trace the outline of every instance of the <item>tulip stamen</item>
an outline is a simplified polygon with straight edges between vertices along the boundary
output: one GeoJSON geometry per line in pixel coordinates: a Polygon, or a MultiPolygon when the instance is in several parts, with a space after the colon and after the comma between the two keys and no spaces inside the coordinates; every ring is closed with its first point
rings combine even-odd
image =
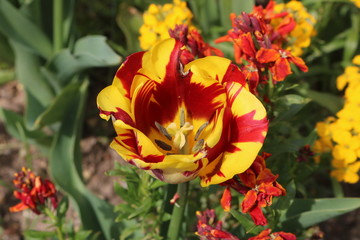
{"type": "Polygon", "coordinates": [[[170,134],[168,132],[165,127],[164,127],[159,123],[156,121],[155,120],[155,125],[156,127],[160,132],[162,134],[169,140],[172,140],[172,138],[170,134]]]}
{"type": "Polygon", "coordinates": [[[180,128],[184,126],[185,122],[185,114],[184,109],[181,109],[180,114],[180,128]]]}
{"type": "Polygon", "coordinates": [[[185,72],[184,69],[184,67],[180,61],[179,64],[180,62],[179,67],[180,65],[179,69],[180,68],[179,70],[182,76],[185,76],[189,74],[189,70],[185,72]]]}
{"type": "Polygon", "coordinates": [[[206,122],[200,126],[195,135],[194,140],[197,141],[200,135],[204,129],[208,126],[209,122],[208,121],[206,122]]]}
{"type": "Polygon", "coordinates": [[[195,146],[192,148],[192,152],[195,153],[199,152],[203,147],[204,145],[204,139],[200,139],[200,140],[196,142],[195,146]]]}
{"type": "Polygon", "coordinates": [[[172,147],[166,143],[160,140],[156,139],[155,138],[155,143],[162,149],[166,151],[171,151],[172,149],[172,147]]]}

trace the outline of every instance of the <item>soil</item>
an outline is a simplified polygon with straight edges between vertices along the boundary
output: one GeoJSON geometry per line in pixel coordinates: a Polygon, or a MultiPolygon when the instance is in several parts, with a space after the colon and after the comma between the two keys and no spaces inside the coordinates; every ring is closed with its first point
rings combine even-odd
{"type": "MultiPolygon", "coordinates": [[[[22,239],[22,231],[29,228],[36,229],[45,229],[44,219],[28,211],[16,213],[9,213],[8,208],[18,203],[12,194],[13,189],[12,184],[13,174],[21,170],[21,167],[31,163],[32,169],[36,174],[43,176],[47,176],[47,160],[41,153],[31,146],[25,146],[19,141],[9,136],[5,130],[4,124],[0,122],[0,230],[0,239],[5,240],[17,240],[22,239]]],[[[114,204],[118,204],[121,200],[114,192],[113,184],[118,179],[105,175],[106,171],[113,169],[114,164],[119,158],[115,152],[109,148],[109,138],[92,136],[88,134],[81,141],[82,152],[83,156],[83,174],[90,190],[101,198],[105,199],[114,204]]],[[[312,239],[341,240],[360,240],[360,209],[357,210],[321,224],[316,231],[325,233],[323,238],[312,238],[312,239]]],[[[14,81],[0,86],[0,106],[14,111],[20,113],[24,111],[24,96],[21,85],[14,81]]],[[[360,197],[360,184],[344,186],[346,196],[360,197]]],[[[68,213],[75,224],[80,224],[75,212],[72,208],[68,213]]],[[[90,125],[98,124],[96,120],[90,120],[90,125]]]]}

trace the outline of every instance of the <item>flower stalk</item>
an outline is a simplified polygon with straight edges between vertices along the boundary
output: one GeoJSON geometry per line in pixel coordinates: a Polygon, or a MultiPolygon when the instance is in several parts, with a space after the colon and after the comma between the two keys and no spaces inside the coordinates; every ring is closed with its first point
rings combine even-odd
{"type": "Polygon", "coordinates": [[[188,194],[189,186],[189,182],[184,182],[186,183],[182,183],[178,184],[177,191],[180,197],[178,201],[178,204],[174,206],[170,223],[168,230],[167,237],[168,240],[178,240],[181,229],[181,224],[183,223],[183,219],[184,213],[187,203],[188,194]]]}
{"type": "Polygon", "coordinates": [[[54,0],[53,5],[53,37],[54,51],[55,53],[61,50],[63,42],[63,4],[62,0],[54,0]]]}

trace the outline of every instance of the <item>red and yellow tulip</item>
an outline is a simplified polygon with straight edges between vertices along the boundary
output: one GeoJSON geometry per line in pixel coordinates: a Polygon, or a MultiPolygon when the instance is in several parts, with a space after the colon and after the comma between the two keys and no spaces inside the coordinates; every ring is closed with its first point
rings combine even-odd
{"type": "Polygon", "coordinates": [[[128,57],[117,72],[112,84],[101,91],[98,96],[97,102],[101,117],[107,120],[111,118],[117,135],[110,145],[125,161],[142,169],[160,180],[170,183],[179,183],[191,180],[199,176],[202,186],[221,183],[248,169],[256,157],[262,145],[267,132],[268,124],[265,109],[260,101],[249,91],[242,72],[229,60],[215,55],[197,59],[183,65],[180,60],[184,47],[180,41],[173,39],[167,39],[155,45],[149,51],[136,53],[128,57]]]}

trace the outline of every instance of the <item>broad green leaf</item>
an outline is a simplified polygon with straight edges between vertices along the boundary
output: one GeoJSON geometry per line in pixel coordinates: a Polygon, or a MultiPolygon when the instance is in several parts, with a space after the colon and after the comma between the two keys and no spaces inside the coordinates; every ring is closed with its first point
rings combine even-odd
{"type": "Polygon", "coordinates": [[[62,188],[75,202],[85,229],[97,232],[101,232],[103,239],[110,239],[118,237],[119,226],[115,226],[115,215],[111,205],[97,197],[87,189],[82,179],[80,164],[81,164],[81,158],[79,142],[83,119],[83,115],[88,84],[88,81],[84,81],[76,95],[75,104],[70,104],[67,108],[66,112],[63,116],[62,123],[53,143],[50,155],[49,164],[49,168],[54,182],[62,188]]]}
{"type": "Polygon", "coordinates": [[[69,85],[65,87],[61,93],[55,98],[45,111],[38,116],[34,124],[34,128],[40,128],[40,127],[49,125],[54,123],[60,121],[67,110],[68,106],[75,103],[76,95],[78,93],[80,85],[79,83],[75,83],[69,85]]]}
{"type": "Polygon", "coordinates": [[[280,220],[282,224],[282,229],[285,231],[295,231],[301,229],[307,228],[314,225],[326,220],[343,214],[354,210],[360,207],[360,198],[326,198],[322,199],[295,199],[289,208],[286,213],[281,216],[280,220]]]}
{"type": "Polygon", "coordinates": [[[46,106],[50,100],[55,96],[53,91],[40,71],[41,64],[39,58],[25,49],[25,48],[15,42],[12,41],[10,42],[13,47],[15,55],[15,62],[16,74],[18,79],[24,86],[26,88],[34,95],[43,106],[46,106]]]}
{"type": "Polygon", "coordinates": [[[10,45],[8,42],[8,40],[2,33],[1,35],[1,30],[0,33],[0,62],[4,62],[10,65],[12,65],[14,62],[14,55],[10,45]]]}
{"type": "Polygon", "coordinates": [[[315,102],[326,108],[334,114],[336,114],[343,106],[343,99],[342,99],[339,97],[329,93],[324,93],[312,90],[308,90],[306,94],[307,96],[315,102]]]}
{"type": "Polygon", "coordinates": [[[53,72],[53,73],[62,85],[66,85],[75,74],[80,72],[88,68],[93,67],[102,67],[119,65],[121,60],[120,56],[115,53],[109,46],[106,42],[106,38],[102,36],[90,36],[79,39],[75,44],[74,51],[72,54],[69,49],[64,49],[54,56],[54,57],[50,62],[49,67],[53,72]]]}
{"type": "Polygon", "coordinates": [[[3,109],[5,108],[0,108],[0,118],[5,124],[6,129],[9,134],[16,138],[20,140],[24,140],[24,136],[30,143],[36,144],[41,147],[45,147],[43,148],[46,149],[50,146],[52,139],[51,137],[47,135],[40,131],[30,131],[26,129],[24,124],[24,120],[22,116],[16,113],[9,110],[3,109]],[[25,136],[22,135],[24,134],[25,136]]]}
{"type": "Polygon", "coordinates": [[[26,105],[24,119],[26,127],[30,130],[35,130],[35,123],[37,119],[46,109],[39,101],[33,93],[26,88],[25,87],[26,99],[26,105]]]}
{"type": "Polygon", "coordinates": [[[45,34],[35,24],[25,17],[22,13],[6,0],[0,0],[0,30],[10,39],[20,44],[26,48],[34,53],[38,54],[48,60],[52,54],[52,47],[51,43],[45,34]]]}

